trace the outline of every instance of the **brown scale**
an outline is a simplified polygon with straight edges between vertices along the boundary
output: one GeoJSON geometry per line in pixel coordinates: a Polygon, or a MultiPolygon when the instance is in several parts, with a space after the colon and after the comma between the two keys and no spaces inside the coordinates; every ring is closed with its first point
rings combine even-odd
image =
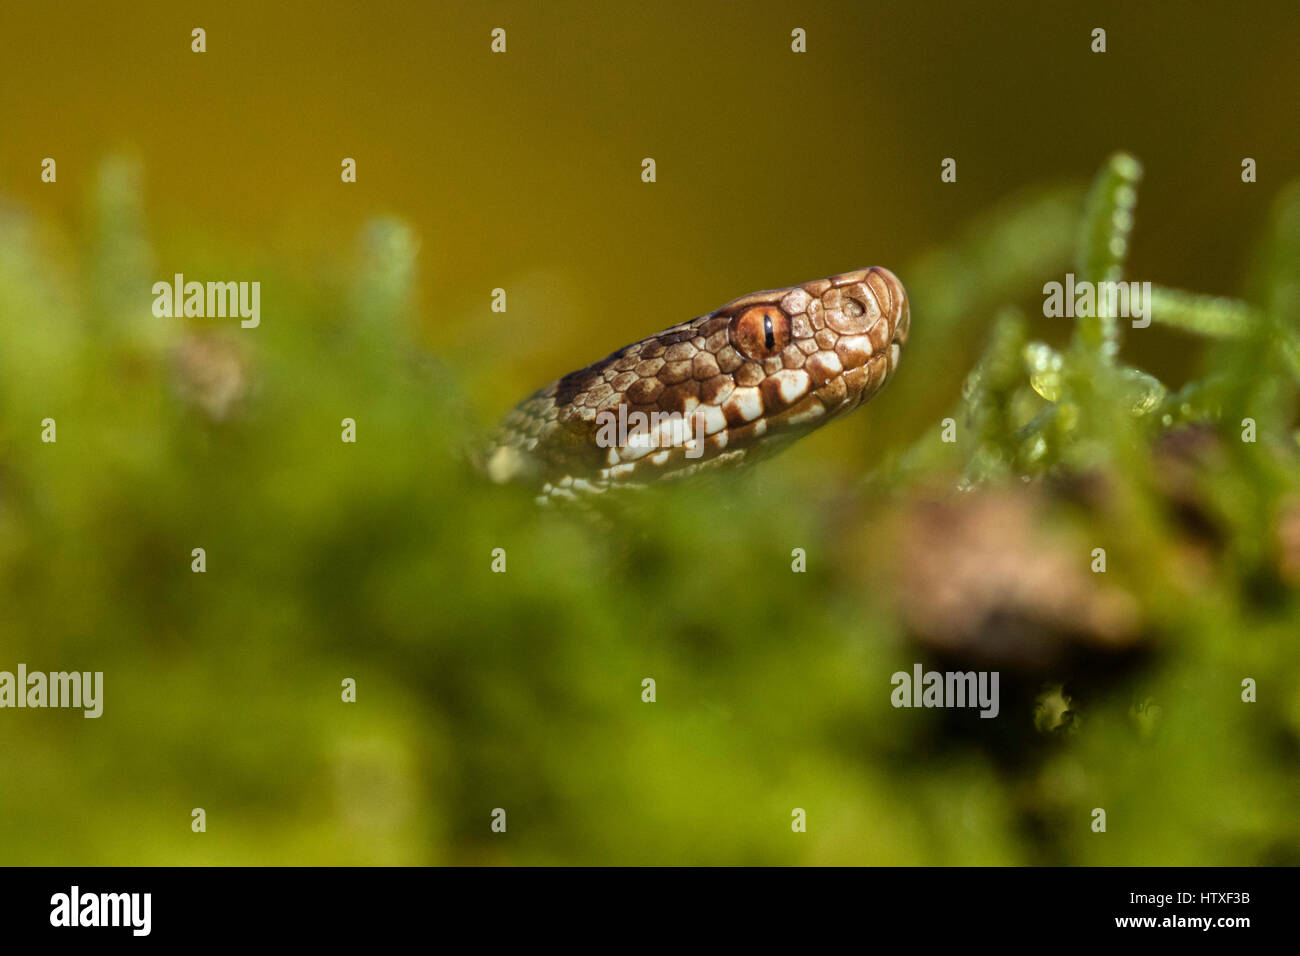
{"type": "Polygon", "coordinates": [[[778,449],[869,399],[890,378],[909,333],[910,313],[904,286],[886,269],[873,267],[799,285],[745,295],[714,311],[624,347],[600,361],[564,376],[523,401],[506,415],[482,463],[492,481],[528,480],[540,487],[543,498],[682,477],[705,468],[749,462],[778,449]],[[642,448],[602,447],[599,441],[607,413],[616,415],[622,411],[684,415],[693,435],[698,420],[707,432],[702,457],[688,457],[680,444],[642,448]]]}

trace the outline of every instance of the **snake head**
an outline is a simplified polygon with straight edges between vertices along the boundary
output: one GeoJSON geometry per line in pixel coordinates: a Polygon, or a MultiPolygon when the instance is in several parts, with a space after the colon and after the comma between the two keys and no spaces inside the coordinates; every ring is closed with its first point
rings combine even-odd
{"type": "Polygon", "coordinates": [[[785,289],[752,294],[731,302],[717,313],[729,316],[729,342],[742,361],[731,373],[741,387],[757,387],[762,415],[751,417],[753,395],[724,410],[731,425],[739,429],[751,422],[763,422],[762,432],[814,425],[825,418],[853,410],[877,392],[896,369],[910,330],[910,310],[903,284],[887,268],[871,267],[785,289]]]}
{"type": "Polygon", "coordinates": [[[908,299],[901,283],[888,269],[872,267],[799,285],[745,295],[710,313],[637,341],[585,368],[569,373],[519,404],[504,420],[486,469],[494,480],[511,480],[526,473],[540,481],[545,499],[622,486],[639,486],[712,468],[748,463],[776,452],[827,421],[856,408],[877,392],[896,369],[911,325],[908,299]]]}

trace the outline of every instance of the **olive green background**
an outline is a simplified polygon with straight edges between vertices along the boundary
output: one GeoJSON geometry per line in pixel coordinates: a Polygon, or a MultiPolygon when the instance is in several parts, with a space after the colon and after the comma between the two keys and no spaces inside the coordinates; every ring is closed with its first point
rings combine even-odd
{"type": "MultiPolygon", "coordinates": [[[[747,483],[656,501],[622,529],[568,515],[542,515],[513,491],[484,490],[463,464],[463,449],[529,389],[635,339],[749,292],[879,263],[900,273],[957,242],[978,243],[988,210],[1040,186],[1069,197],[1118,148],[1146,167],[1130,264],[1133,277],[1212,294],[1242,294],[1274,200],[1300,168],[1300,20],[1292,4],[685,3],[9,4],[0,9],[0,199],[4,225],[0,365],[0,668],[105,670],[107,703],[98,722],[63,711],[0,711],[0,862],[29,864],[368,863],[1249,863],[1296,859],[1294,745],[1250,729],[1227,697],[1151,745],[1112,727],[1055,755],[1042,772],[1053,830],[1028,832],[998,766],[973,746],[947,744],[926,717],[888,707],[888,674],[916,660],[874,589],[832,564],[860,528],[836,504],[883,455],[916,439],[955,400],[992,310],[963,313],[957,332],[926,340],[926,288],[913,292],[917,340],[894,384],[866,410],[812,437],[747,483]],[[173,275],[262,282],[262,328],[223,330],[247,352],[254,389],[231,421],[211,422],[176,398],[166,360],[179,329],[151,319],[149,284],[173,275]],[[1087,811],[1100,804],[1122,811],[1105,840],[1090,839],[1087,811]],[[810,549],[810,574],[788,583],[792,546],[810,549]],[[43,416],[59,419],[57,446],[38,443],[43,416]],[[810,833],[788,832],[793,806],[809,809],[810,833]],[[358,445],[337,441],[342,417],[358,418],[358,445]],[[338,702],[343,676],[359,680],[358,704],[338,702]],[[659,679],[659,703],[639,702],[642,677],[659,679]],[[491,808],[508,809],[508,834],[488,832],[491,808]],[[493,547],[509,551],[507,575],[487,572],[493,547]],[[508,54],[489,53],[489,31],[508,30],[508,54]],[[190,833],[190,808],[208,810],[208,833],[190,833]],[[208,548],[207,575],[188,571],[195,546],[208,548]],[[339,182],[342,157],[357,159],[359,182],[339,182]],[[39,182],[44,156],[58,160],[58,184],[39,182]],[[1108,53],[1089,52],[1094,26],[1108,29],[1108,53]],[[791,28],[807,29],[808,53],[790,53],[791,28]],[[509,291],[507,314],[488,311],[494,287],[509,291]],[[958,182],[940,183],[942,158],[957,158],[958,182]],[[1259,183],[1240,182],[1245,156],[1258,160],[1259,183]],[[656,159],[658,182],[640,182],[641,158],[656,159]],[[194,26],[207,29],[207,53],[189,51],[194,26]]],[[[1204,346],[1156,328],[1125,346],[1140,364],[1179,385],[1204,346]]],[[[1057,244],[1042,251],[1053,266],[1011,296],[1031,310],[1069,263],[1057,244]]],[[[1197,667],[1184,661],[1153,687],[1186,688],[1197,667]]],[[[1255,660],[1292,676],[1261,637],[1255,660]]],[[[1226,625],[1203,638],[1221,649],[1239,636],[1226,625]]],[[[1039,317],[1036,331],[1051,342],[1069,332],[1039,317]]]]}
{"type": "Polygon", "coordinates": [[[348,3],[232,3],[187,5],[5,4],[0,175],[8,193],[76,230],[87,180],[105,151],[130,149],[145,166],[146,208],[162,275],[181,270],[210,245],[256,248],[308,282],[351,246],[361,224],[377,212],[394,212],[418,233],[426,340],[434,348],[480,340],[466,314],[507,281],[516,294],[504,371],[533,383],[741,293],[877,263],[896,266],[999,198],[1044,180],[1088,177],[1110,151],[1128,149],[1148,171],[1131,263],[1144,279],[1231,295],[1276,189],[1300,164],[1300,69],[1293,64],[1300,23],[1291,3],[1013,4],[1002,10],[984,3],[348,3]],[[44,189],[36,162],[57,157],[61,184],[44,189]],[[495,25],[508,29],[509,53],[490,56],[488,34],[495,25]],[[1258,160],[1261,182],[1249,188],[1239,181],[1242,156],[1258,160]],[[345,189],[339,181],[339,160],[356,157],[360,181],[345,189]],[[659,182],[643,189],[639,163],[647,155],[658,162],[659,182]],[[208,31],[208,53],[190,53],[189,31],[200,24],[208,31]],[[939,183],[939,160],[958,159],[958,184],[939,183]],[[808,30],[809,53],[790,53],[790,30],[808,30]],[[1108,29],[1108,53],[1091,54],[1089,32],[1108,29]]]}

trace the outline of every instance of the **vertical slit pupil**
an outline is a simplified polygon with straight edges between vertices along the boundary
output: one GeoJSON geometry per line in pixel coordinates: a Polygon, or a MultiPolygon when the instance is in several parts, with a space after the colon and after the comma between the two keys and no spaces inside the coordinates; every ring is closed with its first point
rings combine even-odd
{"type": "Polygon", "coordinates": [[[770,314],[764,314],[764,326],[765,346],[769,351],[774,347],[775,339],[772,321],[770,314]]]}

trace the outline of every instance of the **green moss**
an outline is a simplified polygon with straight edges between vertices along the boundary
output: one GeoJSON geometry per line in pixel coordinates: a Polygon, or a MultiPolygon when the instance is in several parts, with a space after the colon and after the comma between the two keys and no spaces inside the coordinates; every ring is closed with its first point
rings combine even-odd
{"type": "Polygon", "coordinates": [[[891,422],[862,457],[881,464],[869,478],[838,478],[813,447],[724,481],[649,492],[600,516],[538,510],[527,496],[483,484],[463,455],[487,425],[467,381],[528,390],[460,370],[467,357],[440,349],[437,331],[457,317],[424,315],[412,295],[419,243],[399,221],[376,221],[334,279],[306,286],[250,252],[210,251],[211,272],[260,278],[276,295],[258,331],[149,317],[151,264],[132,167],[110,163],[97,190],[92,245],[78,254],[11,210],[0,223],[0,455],[0,603],[5,609],[5,666],[104,670],[108,698],[98,722],[55,712],[9,711],[0,722],[0,806],[11,863],[591,863],[1296,863],[1300,683],[1297,602],[1275,573],[1279,513],[1297,489],[1293,465],[1300,210],[1296,189],[1285,191],[1256,261],[1250,302],[1159,290],[1150,334],[1203,336],[1207,344],[1191,382],[1175,391],[1125,361],[1118,317],[1065,330],[1030,319],[1045,277],[1119,278],[1124,269],[1139,167],[1122,155],[1108,162],[1090,193],[1071,186],[1035,191],[991,212],[947,245],[897,269],[912,293],[916,333],[896,382],[865,414],[891,422]],[[956,735],[935,714],[892,709],[889,676],[922,656],[900,624],[882,542],[897,504],[924,489],[1001,487],[1084,469],[1105,469],[1121,490],[1116,515],[1081,520],[1086,532],[1113,543],[1109,576],[1136,595],[1161,640],[1145,669],[1071,701],[1069,733],[1044,734],[1032,701],[1001,716],[997,748],[981,724],[956,735]],[[1227,541],[1202,585],[1185,588],[1187,545],[1153,493],[1152,442],[1188,421],[1218,428],[1223,450],[1197,491],[1227,541]],[[223,417],[195,397],[234,375],[238,397],[223,417]],[[189,833],[190,808],[208,809],[208,833],[189,833]],[[792,548],[807,549],[809,574],[788,573],[792,548]],[[508,809],[508,835],[488,831],[492,808],[508,809]],[[358,680],[358,703],[338,702],[343,677],[358,680]],[[1259,703],[1240,702],[1241,678],[1258,680],[1259,703]],[[792,808],[807,810],[809,834],[790,832],[792,808]],[[58,443],[39,442],[45,416],[58,419],[58,443]],[[1108,809],[1108,834],[1088,830],[1096,806],[1108,809]],[[1239,441],[1242,417],[1258,422],[1258,442],[1239,441]],[[358,443],[340,442],[342,418],[357,420],[358,443]],[[492,549],[507,549],[508,573],[490,572],[492,549]],[[208,572],[189,571],[193,547],[206,548],[208,572]],[[641,703],[643,678],[657,680],[657,703],[641,703]],[[939,439],[945,416],[959,423],[955,444],[939,439]]]}

